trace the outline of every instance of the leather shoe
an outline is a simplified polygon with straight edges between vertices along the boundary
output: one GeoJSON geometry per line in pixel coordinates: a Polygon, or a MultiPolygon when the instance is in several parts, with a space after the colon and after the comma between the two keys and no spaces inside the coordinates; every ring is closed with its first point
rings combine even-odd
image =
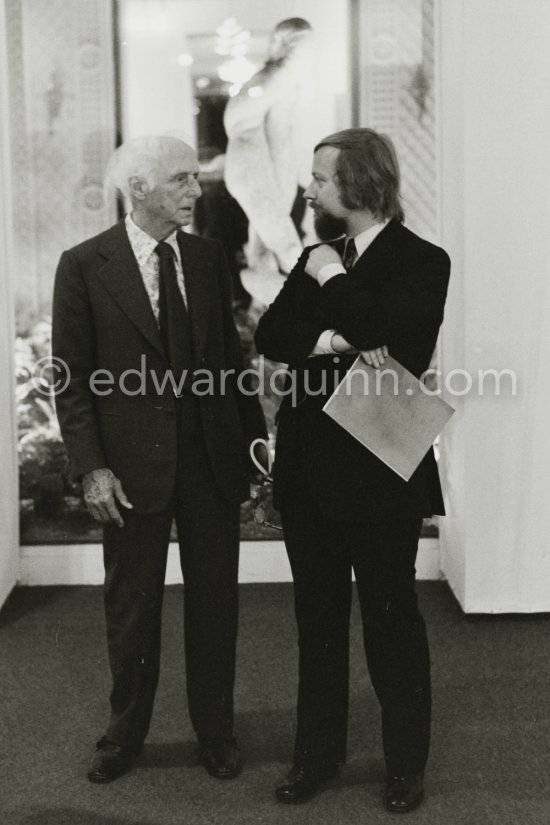
{"type": "Polygon", "coordinates": [[[295,764],[288,775],[289,782],[277,788],[275,792],[278,801],[288,804],[295,804],[307,801],[312,798],[319,789],[323,781],[333,778],[337,772],[337,765],[326,765],[316,771],[306,767],[302,764],[295,764]]]}
{"type": "Polygon", "coordinates": [[[423,798],[423,773],[407,776],[389,776],[386,781],[385,798],[385,804],[388,811],[399,813],[405,813],[412,810],[418,806],[423,798]]]}
{"type": "Polygon", "coordinates": [[[89,781],[96,783],[107,783],[119,777],[130,770],[136,757],[144,745],[128,746],[122,746],[113,742],[104,736],[97,744],[90,768],[87,774],[89,781]]]}
{"type": "Polygon", "coordinates": [[[205,768],[210,775],[219,779],[227,779],[236,777],[239,773],[241,769],[241,763],[240,752],[234,738],[227,739],[206,739],[200,740],[201,759],[205,768]]]}

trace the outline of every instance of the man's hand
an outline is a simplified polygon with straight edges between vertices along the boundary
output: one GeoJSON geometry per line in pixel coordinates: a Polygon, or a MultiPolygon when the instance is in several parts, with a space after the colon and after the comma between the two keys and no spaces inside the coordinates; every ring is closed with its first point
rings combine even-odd
{"type": "Polygon", "coordinates": [[[388,357],[388,348],[384,345],[382,347],[366,351],[362,351],[361,355],[364,361],[369,365],[378,368],[383,365],[386,357],[388,357]]]}
{"type": "Polygon", "coordinates": [[[116,498],[125,507],[129,509],[133,508],[122,489],[120,480],[116,478],[110,469],[102,468],[91,471],[83,476],[83,485],[84,499],[90,513],[95,520],[105,524],[116,523],[120,528],[125,524],[116,505],[116,498]]]}
{"type": "Polygon", "coordinates": [[[343,267],[342,259],[336,250],[327,244],[322,244],[312,250],[309,254],[308,260],[305,269],[306,273],[315,280],[318,280],[318,276],[322,268],[328,264],[338,264],[343,267]]]}
{"type": "MultiPolygon", "coordinates": [[[[361,351],[361,356],[368,365],[378,368],[383,365],[388,354],[388,348],[384,345],[382,347],[366,351],[361,351]]],[[[359,351],[343,337],[339,332],[333,334],[331,341],[331,347],[335,352],[344,354],[355,353],[359,351]]]]}

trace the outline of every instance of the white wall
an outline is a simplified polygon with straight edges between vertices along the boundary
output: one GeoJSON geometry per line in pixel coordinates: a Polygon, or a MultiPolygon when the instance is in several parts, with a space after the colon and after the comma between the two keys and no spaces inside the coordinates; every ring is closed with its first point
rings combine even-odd
{"type": "Polygon", "coordinates": [[[19,542],[18,533],[18,500],[13,361],[14,322],[13,296],[11,286],[13,267],[12,223],[9,145],[9,123],[6,46],[4,36],[6,31],[4,3],[0,3],[0,218],[0,385],[3,389],[0,393],[0,607],[16,582],[18,571],[19,542]]]}
{"type": "Polygon", "coordinates": [[[550,439],[547,432],[550,403],[550,99],[550,4],[545,0],[440,0],[441,34],[442,176],[442,242],[453,260],[452,283],[442,341],[442,367],[445,372],[460,366],[474,376],[482,369],[511,369],[517,374],[518,395],[471,394],[458,402],[458,412],[442,438],[443,474],[448,490],[448,517],[441,522],[442,568],[466,612],[550,611],[550,439]]]}
{"type": "Polygon", "coordinates": [[[148,134],[159,134],[172,131],[181,131],[192,145],[196,144],[195,136],[191,80],[189,70],[179,65],[176,60],[181,53],[187,52],[185,4],[177,0],[169,0],[160,3],[156,0],[123,0],[120,4],[120,65],[122,124],[122,138],[126,139],[148,134]]]}

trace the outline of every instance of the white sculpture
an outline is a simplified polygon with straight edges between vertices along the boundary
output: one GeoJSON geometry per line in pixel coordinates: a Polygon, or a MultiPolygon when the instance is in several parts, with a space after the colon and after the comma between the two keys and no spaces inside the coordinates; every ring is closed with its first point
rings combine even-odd
{"type": "Polygon", "coordinates": [[[302,243],[290,215],[297,191],[298,179],[297,156],[294,145],[295,109],[312,62],[312,30],[308,22],[300,18],[292,18],[278,23],[271,36],[268,59],[262,69],[254,75],[228,103],[225,111],[224,124],[228,138],[225,162],[225,180],[227,188],[247,215],[249,222],[249,235],[246,250],[247,268],[241,272],[241,279],[246,290],[258,301],[266,305],[273,301],[302,251],[302,243]]]}

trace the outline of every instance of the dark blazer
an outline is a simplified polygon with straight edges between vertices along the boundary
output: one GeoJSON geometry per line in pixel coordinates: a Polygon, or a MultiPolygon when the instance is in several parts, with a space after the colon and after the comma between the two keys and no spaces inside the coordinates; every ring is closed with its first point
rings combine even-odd
{"type": "MultiPolygon", "coordinates": [[[[57,414],[75,478],[100,467],[109,467],[122,482],[122,486],[137,512],[157,512],[168,505],[173,495],[177,455],[176,397],[169,383],[159,394],[151,373],[157,375],[157,387],[168,367],[156,321],[123,222],[63,253],[58,266],[54,288],[52,354],[64,361],[71,372],[67,388],[56,397],[57,414]],[[107,381],[94,392],[90,390],[90,376],[97,370],[109,371],[99,376],[107,381]],[[120,385],[121,378],[133,394],[123,392],[120,385]]],[[[200,411],[207,450],[219,488],[228,501],[240,502],[248,497],[247,452],[249,440],[266,435],[265,424],[258,397],[239,392],[236,379],[243,369],[240,342],[232,317],[230,277],[222,247],[218,242],[179,232],[178,236],[186,284],[195,370],[210,370],[196,377],[215,376],[215,390],[200,398],[200,411]],[[223,369],[230,371],[224,391],[217,378],[223,369]]],[[[206,382],[198,388],[203,392],[210,387],[206,382]]]]}
{"type": "Polygon", "coordinates": [[[339,518],[355,521],[370,521],[391,518],[411,518],[445,512],[433,449],[429,451],[409,481],[405,482],[322,411],[322,406],[356,356],[341,356],[336,364],[333,356],[308,357],[323,330],[333,327],[360,351],[387,345],[390,354],[418,377],[429,367],[443,315],[450,270],[450,260],[443,250],[422,239],[393,219],[379,234],[348,273],[335,276],[322,287],[304,272],[310,249],[305,250],[280,293],[261,319],[256,334],[257,350],[273,360],[289,363],[298,392],[295,405],[290,394],[283,400],[280,410],[274,471],[276,504],[280,506],[286,492],[296,480],[297,468],[325,512],[339,518]],[[320,392],[314,396],[303,391],[306,379],[309,389],[320,392]]]}

